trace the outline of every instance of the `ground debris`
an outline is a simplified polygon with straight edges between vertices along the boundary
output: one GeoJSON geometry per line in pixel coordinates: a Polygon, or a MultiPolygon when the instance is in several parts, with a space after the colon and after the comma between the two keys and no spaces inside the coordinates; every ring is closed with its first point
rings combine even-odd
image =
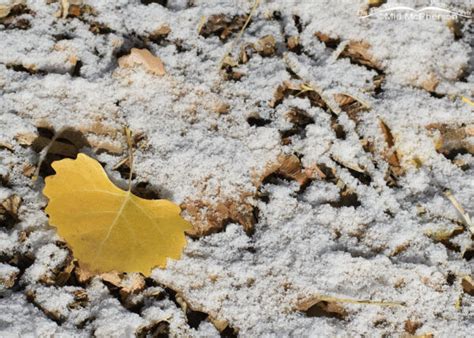
{"type": "Polygon", "coordinates": [[[223,14],[217,14],[209,17],[206,22],[200,29],[199,34],[206,38],[212,35],[218,36],[220,40],[225,41],[234,33],[239,32],[243,27],[246,21],[247,17],[242,15],[232,16],[234,17],[229,17],[223,14]]]}
{"type": "Polygon", "coordinates": [[[220,231],[230,222],[235,222],[241,224],[248,235],[252,234],[254,230],[254,225],[256,221],[255,217],[254,206],[245,201],[245,197],[238,201],[230,199],[226,199],[221,202],[214,203],[206,200],[189,200],[184,202],[181,207],[185,215],[190,217],[193,228],[186,232],[192,236],[199,237],[220,231]]]}
{"type": "Polygon", "coordinates": [[[379,60],[374,57],[370,51],[371,46],[368,42],[364,41],[354,41],[352,40],[347,42],[347,43],[340,55],[342,57],[346,57],[350,58],[350,60],[356,64],[362,65],[375,70],[381,71],[382,67],[379,60]]]}
{"type": "Polygon", "coordinates": [[[153,55],[149,50],[145,49],[132,48],[129,55],[121,57],[118,61],[120,67],[125,68],[131,68],[138,64],[142,66],[149,72],[156,75],[161,76],[165,74],[166,72],[163,64],[159,57],[153,55]]]}

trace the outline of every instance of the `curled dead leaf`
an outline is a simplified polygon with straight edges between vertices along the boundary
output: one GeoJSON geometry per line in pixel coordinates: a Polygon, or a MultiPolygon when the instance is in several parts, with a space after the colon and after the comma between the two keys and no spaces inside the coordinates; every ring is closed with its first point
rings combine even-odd
{"type": "Polygon", "coordinates": [[[268,165],[262,174],[257,178],[256,178],[254,183],[257,188],[261,186],[269,177],[273,175],[280,176],[286,179],[293,180],[297,182],[302,186],[306,185],[311,179],[310,175],[307,171],[303,169],[300,159],[294,154],[289,155],[283,154],[278,156],[277,161],[268,165]]]}

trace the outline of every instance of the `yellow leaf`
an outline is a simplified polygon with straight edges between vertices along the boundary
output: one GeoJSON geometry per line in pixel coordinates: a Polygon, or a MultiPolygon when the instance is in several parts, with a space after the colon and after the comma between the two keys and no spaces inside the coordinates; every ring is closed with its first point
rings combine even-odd
{"type": "Polygon", "coordinates": [[[57,174],[46,178],[43,194],[50,199],[46,209],[50,224],[57,228],[58,233],[70,245],[82,268],[98,273],[115,270],[123,272],[138,272],[149,275],[153,266],[165,267],[167,258],[179,259],[186,242],[184,231],[190,229],[191,225],[180,216],[180,207],[167,200],[145,200],[117,187],[110,181],[101,165],[95,160],[84,154],[79,154],[76,160],[66,159],[51,164],[57,174]]]}

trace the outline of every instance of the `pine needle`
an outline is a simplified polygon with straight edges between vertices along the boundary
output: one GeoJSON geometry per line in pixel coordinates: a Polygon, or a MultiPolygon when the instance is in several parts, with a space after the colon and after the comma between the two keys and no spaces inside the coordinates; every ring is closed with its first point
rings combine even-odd
{"type": "Polygon", "coordinates": [[[446,190],[444,194],[449,200],[453,205],[462,217],[464,222],[466,226],[471,232],[472,233],[474,233],[474,224],[471,219],[469,214],[465,211],[461,204],[459,203],[450,190],[446,190]]]}

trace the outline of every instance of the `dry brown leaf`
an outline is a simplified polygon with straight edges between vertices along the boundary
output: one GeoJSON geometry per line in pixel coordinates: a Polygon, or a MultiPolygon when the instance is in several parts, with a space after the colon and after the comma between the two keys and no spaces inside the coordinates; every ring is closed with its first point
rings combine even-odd
{"type": "Polygon", "coordinates": [[[358,163],[354,162],[349,162],[348,160],[342,159],[342,158],[338,156],[333,154],[331,157],[333,160],[344,167],[348,168],[359,173],[363,174],[367,174],[366,170],[361,167],[358,163]]]}
{"type": "Polygon", "coordinates": [[[13,151],[13,146],[9,143],[1,141],[0,142],[0,149],[6,149],[10,151],[13,151]]]}
{"type": "Polygon", "coordinates": [[[29,133],[20,133],[16,135],[15,134],[15,139],[18,143],[19,144],[23,146],[30,146],[34,141],[37,137],[37,134],[28,132],[29,133]]]}
{"type": "Polygon", "coordinates": [[[77,265],[75,269],[74,270],[74,275],[79,283],[81,284],[85,284],[89,282],[89,281],[96,275],[86,269],[78,265],[77,265]]]}
{"type": "Polygon", "coordinates": [[[446,25],[453,34],[455,39],[459,39],[463,37],[462,28],[462,24],[456,19],[449,19],[446,21],[446,25]]]}
{"type": "Polygon", "coordinates": [[[72,292],[74,299],[72,303],[68,304],[68,308],[72,309],[76,309],[84,307],[89,303],[89,299],[88,294],[86,290],[80,289],[81,290],[76,290],[72,292]]]}
{"type": "Polygon", "coordinates": [[[34,174],[36,170],[36,167],[33,165],[29,163],[26,163],[23,167],[22,172],[24,176],[28,177],[32,177],[34,174]]]}
{"type": "Polygon", "coordinates": [[[270,108],[274,108],[280,104],[283,100],[285,98],[291,95],[296,96],[303,97],[307,97],[310,101],[312,106],[318,106],[324,109],[327,107],[326,103],[316,91],[310,86],[306,84],[296,84],[290,81],[285,81],[277,87],[274,94],[272,99],[269,103],[270,108]]]}
{"type": "Polygon", "coordinates": [[[401,166],[398,153],[394,147],[395,145],[395,140],[390,128],[388,126],[382,119],[379,119],[379,125],[384,137],[387,147],[384,151],[382,155],[389,165],[390,167],[390,171],[396,176],[401,176],[405,173],[401,166]]]}
{"type": "Polygon", "coordinates": [[[200,27],[199,34],[206,38],[212,35],[218,36],[222,41],[226,40],[234,33],[238,33],[243,27],[246,21],[247,17],[243,15],[235,16],[231,18],[228,17],[223,14],[217,14],[209,17],[206,22],[200,27]]]}
{"type": "Polygon", "coordinates": [[[20,271],[18,268],[8,265],[8,272],[2,274],[0,278],[0,291],[4,291],[1,289],[7,289],[12,288],[15,284],[17,278],[20,271]]]}
{"type": "Polygon", "coordinates": [[[4,3],[0,4],[0,20],[4,18],[6,18],[10,15],[17,15],[22,13],[26,11],[27,9],[25,4],[25,0],[10,0],[6,3],[4,3]]]}
{"type": "Polygon", "coordinates": [[[263,183],[269,176],[274,175],[281,176],[287,179],[293,180],[297,182],[302,186],[308,183],[311,178],[307,171],[303,169],[300,159],[295,155],[289,155],[283,154],[278,157],[276,162],[269,164],[263,173],[257,178],[256,178],[254,183],[257,188],[261,186],[263,183]]]}
{"type": "Polygon", "coordinates": [[[252,205],[245,201],[245,197],[238,201],[228,199],[217,203],[213,203],[203,200],[189,200],[184,202],[181,207],[185,213],[190,217],[193,228],[185,232],[192,236],[198,237],[210,234],[221,230],[230,222],[235,222],[241,224],[247,234],[253,233],[255,221],[254,208],[252,205]]]}
{"type": "Polygon", "coordinates": [[[355,122],[359,122],[359,113],[368,110],[368,107],[363,103],[359,101],[355,98],[346,94],[334,94],[334,98],[336,102],[342,110],[346,112],[351,119],[355,122]]]}
{"type": "Polygon", "coordinates": [[[429,131],[438,130],[441,136],[436,141],[435,147],[438,152],[448,157],[454,157],[458,153],[467,152],[474,155],[474,142],[471,141],[469,137],[471,136],[473,125],[463,125],[436,123],[425,126],[429,131]]]}
{"type": "Polygon", "coordinates": [[[328,317],[332,318],[343,319],[347,317],[348,313],[344,308],[335,301],[331,299],[327,299],[323,297],[316,296],[302,301],[297,304],[297,310],[305,313],[309,317],[328,317]]]}
{"type": "Polygon", "coordinates": [[[295,36],[290,36],[287,41],[287,44],[288,50],[295,52],[297,52],[300,50],[301,46],[300,41],[300,37],[297,35],[293,35],[295,36]]]}
{"type": "Polygon", "coordinates": [[[150,33],[149,38],[152,41],[156,43],[158,43],[167,37],[171,31],[171,28],[166,24],[164,24],[152,32],[150,33]]]}
{"type": "Polygon", "coordinates": [[[166,73],[164,66],[162,62],[159,57],[153,55],[149,50],[145,49],[132,48],[130,54],[119,58],[118,62],[120,67],[131,68],[138,64],[144,67],[148,71],[156,75],[162,76],[166,73]]]}
{"type": "Polygon", "coordinates": [[[170,324],[165,320],[160,320],[156,321],[150,321],[152,322],[146,325],[142,325],[138,327],[136,332],[135,333],[135,337],[139,338],[156,337],[169,337],[170,335],[170,328],[169,330],[170,324]]]}
{"type": "Polygon", "coordinates": [[[340,39],[337,37],[330,36],[330,35],[325,33],[319,32],[315,32],[314,35],[329,48],[336,48],[339,43],[340,43],[340,39]]]}
{"type": "Polygon", "coordinates": [[[222,101],[218,101],[214,103],[213,107],[213,111],[218,114],[221,115],[226,114],[228,113],[230,109],[230,105],[227,103],[222,101]]]}
{"type": "Polygon", "coordinates": [[[35,291],[30,289],[25,292],[26,299],[31,303],[33,304],[44,313],[47,317],[56,322],[62,322],[65,320],[65,316],[60,312],[57,310],[53,310],[49,308],[49,304],[44,304],[43,302],[39,302],[36,298],[36,293],[35,291]]]}
{"type": "Polygon", "coordinates": [[[276,42],[275,38],[271,35],[266,35],[257,41],[254,45],[255,50],[262,56],[266,56],[266,57],[274,55],[276,50],[276,42]]]}
{"type": "Polygon", "coordinates": [[[466,276],[462,278],[461,283],[462,287],[464,292],[472,296],[474,296],[474,281],[472,277],[470,276],[466,276]]]}
{"type": "Polygon", "coordinates": [[[455,227],[448,230],[428,231],[425,234],[432,239],[437,242],[445,242],[450,240],[451,238],[460,234],[464,231],[464,227],[460,226],[455,227]]]}
{"type": "Polygon", "coordinates": [[[339,56],[350,58],[354,63],[363,65],[373,69],[382,70],[382,67],[379,61],[371,54],[370,49],[370,44],[364,41],[356,41],[352,40],[347,43],[344,49],[339,56]]]}
{"type": "Polygon", "coordinates": [[[130,274],[127,274],[122,280],[120,284],[120,295],[124,298],[129,296],[133,294],[136,294],[144,290],[145,286],[145,280],[144,276],[138,273],[134,273],[130,274]]]}
{"type": "Polygon", "coordinates": [[[385,306],[390,307],[399,306],[403,306],[405,303],[386,301],[358,300],[357,299],[341,298],[316,294],[298,301],[296,308],[299,311],[305,312],[307,316],[328,317],[343,319],[349,314],[339,303],[343,303],[365,305],[385,306]]]}
{"type": "Polygon", "coordinates": [[[422,82],[421,87],[427,91],[430,92],[434,92],[439,83],[439,79],[437,78],[435,74],[431,73],[428,78],[424,81],[422,82]]]}
{"type": "Polygon", "coordinates": [[[405,323],[404,327],[405,331],[412,335],[415,334],[419,327],[420,328],[422,325],[422,323],[418,321],[408,319],[405,323]]]}
{"type": "Polygon", "coordinates": [[[387,0],[368,0],[368,3],[369,7],[378,7],[387,2],[385,1],[387,0]]]}
{"type": "Polygon", "coordinates": [[[0,218],[4,215],[8,215],[14,219],[18,219],[18,210],[20,206],[22,201],[21,199],[22,198],[17,195],[11,195],[0,203],[0,218]]]}

